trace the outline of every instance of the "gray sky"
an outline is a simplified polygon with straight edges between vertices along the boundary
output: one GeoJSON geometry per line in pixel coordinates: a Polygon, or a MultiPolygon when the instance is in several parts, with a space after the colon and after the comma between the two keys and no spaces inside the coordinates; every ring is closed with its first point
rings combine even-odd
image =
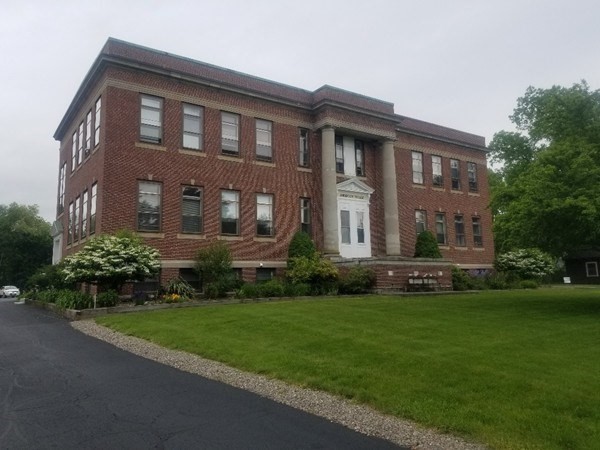
{"type": "Polygon", "coordinates": [[[394,0],[168,0],[34,1],[2,0],[0,18],[0,50],[2,58],[0,73],[0,203],[39,204],[41,215],[50,222],[54,220],[58,177],[58,143],[51,138],[88,69],[109,36],[309,90],[327,84],[394,103],[397,113],[484,136],[488,144],[496,131],[512,128],[508,117],[528,86],[545,88],[557,85],[569,86],[585,78],[593,89],[600,89],[600,3],[596,0],[487,0],[422,1],[394,0]]]}

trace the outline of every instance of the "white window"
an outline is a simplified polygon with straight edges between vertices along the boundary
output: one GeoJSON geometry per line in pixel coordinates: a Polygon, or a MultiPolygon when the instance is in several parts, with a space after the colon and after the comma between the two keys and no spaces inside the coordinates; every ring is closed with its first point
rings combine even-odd
{"type": "Polygon", "coordinates": [[[191,186],[184,186],[182,189],[182,233],[201,233],[203,224],[202,217],[202,191],[199,187],[191,186]]]}
{"type": "Polygon", "coordinates": [[[364,149],[364,142],[357,140],[355,142],[355,156],[356,172],[356,176],[365,176],[365,172],[364,149]]]}
{"type": "Polygon", "coordinates": [[[79,240],[80,222],[80,209],[81,201],[79,196],[77,196],[75,202],[74,210],[73,225],[73,238],[74,242],[79,240]]]}
{"type": "Polygon", "coordinates": [[[238,235],[239,233],[239,224],[240,220],[239,209],[239,192],[235,191],[225,190],[221,192],[221,234],[238,235]]]}
{"type": "Polygon", "coordinates": [[[586,271],[586,276],[589,277],[599,277],[599,274],[598,263],[594,261],[589,261],[585,263],[586,271]]]}
{"type": "Polygon", "coordinates": [[[426,219],[427,219],[426,211],[422,210],[416,210],[415,213],[416,233],[419,234],[427,229],[426,219]]]}
{"type": "Polygon", "coordinates": [[[94,124],[95,128],[94,137],[94,146],[98,145],[100,141],[100,137],[101,117],[101,98],[102,97],[98,98],[95,105],[95,109],[94,124]]]}
{"type": "Polygon", "coordinates": [[[72,173],[75,169],[77,165],[77,132],[74,132],[72,138],[72,144],[71,169],[72,173]]]}
{"type": "Polygon", "coordinates": [[[221,113],[222,119],[222,151],[224,154],[239,155],[239,116],[235,114],[224,112],[221,113]]]}
{"type": "Polygon", "coordinates": [[[57,209],[58,214],[60,214],[64,211],[65,193],[66,166],[67,164],[65,161],[61,167],[59,174],[58,196],[57,209]]]}
{"type": "Polygon", "coordinates": [[[203,148],[202,124],[203,120],[203,109],[199,106],[188,104],[183,104],[183,134],[182,141],[183,147],[187,149],[200,150],[203,148]]]}
{"type": "Polygon", "coordinates": [[[479,217],[473,217],[472,220],[473,241],[473,245],[477,247],[482,247],[483,245],[482,238],[482,234],[481,221],[479,217]]]}
{"type": "Polygon", "coordinates": [[[469,162],[467,164],[468,175],[469,189],[469,190],[475,193],[478,189],[477,174],[477,167],[475,163],[469,162]]]}
{"type": "Polygon", "coordinates": [[[351,239],[350,216],[350,211],[346,210],[340,210],[340,217],[341,229],[342,243],[345,244],[351,244],[351,239]]]}
{"type": "Polygon", "coordinates": [[[259,236],[273,236],[273,195],[269,194],[257,194],[256,198],[257,204],[256,234],[259,236]]]}
{"type": "Polygon", "coordinates": [[[86,118],[85,141],[85,147],[84,151],[85,157],[89,156],[90,150],[91,152],[92,132],[92,110],[91,110],[87,113],[86,118]]]}
{"type": "Polygon", "coordinates": [[[90,213],[90,222],[89,231],[90,235],[96,232],[96,218],[97,196],[97,183],[93,183],[91,190],[90,213]]]}
{"type": "Polygon", "coordinates": [[[77,157],[77,164],[79,165],[82,163],[83,159],[84,136],[84,122],[81,122],[78,129],[78,136],[77,157]]]}
{"type": "Polygon", "coordinates": [[[356,211],[357,229],[357,241],[360,245],[365,243],[365,236],[364,215],[364,211],[356,211]]]}
{"type": "Polygon", "coordinates": [[[336,172],[344,174],[344,153],[343,136],[339,136],[335,135],[335,148],[336,168],[336,172]]]}
{"type": "Polygon", "coordinates": [[[71,244],[73,241],[73,233],[74,211],[74,206],[73,202],[70,202],[68,210],[68,216],[67,237],[67,244],[71,244]]]}
{"type": "Polygon", "coordinates": [[[432,184],[439,187],[443,186],[442,165],[442,157],[434,155],[430,158],[432,158],[432,184]]]}
{"type": "Polygon", "coordinates": [[[438,244],[444,245],[447,243],[446,222],[446,218],[444,213],[436,213],[436,237],[438,244]]]}
{"type": "Polygon", "coordinates": [[[146,181],[140,181],[138,187],[138,231],[160,231],[161,217],[161,183],[146,181]]]}
{"type": "Polygon", "coordinates": [[[303,167],[308,167],[310,163],[309,147],[308,142],[308,130],[304,129],[299,129],[299,165],[303,167]]]}
{"type": "Polygon", "coordinates": [[[460,163],[458,160],[452,159],[450,160],[451,166],[451,185],[453,190],[459,190],[461,189],[460,180],[460,163]]]}
{"type": "Polygon", "coordinates": [[[162,127],[163,105],[163,99],[145,95],[141,95],[141,105],[140,136],[140,140],[143,141],[159,144],[162,142],[162,127]]]}
{"type": "Polygon", "coordinates": [[[300,201],[301,228],[301,231],[311,234],[311,221],[310,198],[301,198],[300,201]]]}
{"type": "Polygon", "coordinates": [[[88,232],[87,226],[88,222],[88,192],[89,191],[85,190],[82,195],[81,218],[81,238],[86,237],[88,232]]]}
{"type": "Polygon", "coordinates": [[[413,151],[412,154],[412,163],[413,183],[419,184],[423,184],[423,155],[421,152],[417,152],[413,151]]]}
{"type": "Polygon", "coordinates": [[[458,246],[466,246],[465,230],[464,223],[464,219],[462,215],[455,215],[454,219],[455,225],[455,244],[458,246]]]}
{"type": "Polygon", "coordinates": [[[256,158],[260,160],[268,161],[272,161],[273,157],[272,146],[272,122],[256,119],[256,158]]]}

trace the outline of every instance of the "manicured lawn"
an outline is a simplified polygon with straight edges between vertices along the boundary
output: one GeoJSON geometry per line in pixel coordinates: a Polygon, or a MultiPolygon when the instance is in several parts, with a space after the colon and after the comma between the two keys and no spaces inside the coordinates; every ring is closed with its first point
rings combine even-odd
{"type": "Polygon", "coordinates": [[[485,443],[494,448],[587,449],[600,448],[600,289],[554,288],[537,290],[420,297],[369,296],[361,298],[325,298],[296,301],[189,308],[101,317],[98,322],[126,333],[142,337],[165,346],[195,353],[239,368],[330,392],[368,404],[382,411],[485,443]]]}

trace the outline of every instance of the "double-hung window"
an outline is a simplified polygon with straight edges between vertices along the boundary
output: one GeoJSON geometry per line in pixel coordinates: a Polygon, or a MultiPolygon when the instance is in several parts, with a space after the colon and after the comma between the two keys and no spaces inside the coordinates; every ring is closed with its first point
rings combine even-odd
{"type": "Polygon", "coordinates": [[[257,213],[256,218],[256,234],[259,236],[273,236],[274,232],[273,223],[273,195],[269,194],[257,194],[256,199],[256,209],[257,213]]]}
{"type": "Polygon", "coordinates": [[[83,161],[84,151],[84,122],[81,122],[78,129],[78,136],[77,157],[77,165],[81,165],[83,161]]]}
{"type": "Polygon", "coordinates": [[[256,159],[264,161],[273,161],[272,136],[272,122],[260,119],[256,119],[256,159]]]}
{"type": "Polygon", "coordinates": [[[99,97],[96,101],[95,106],[94,127],[95,127],[94,134],[94,146],[98,145],[100,141],[101,116],[101,97],[99,97]]]}
{"type": "Polygon", "coordinates": [[[81,237],[82,239],[87,236],[88,232],[88,193],[87,188],[82,194],[81,217],[81,237]]]}
{"type": "Polygon", "coordinates": [[[357,243],[362,244],[366,243],[365,242],[365,237],[364,216],[364,211],[356,211],[357,229],[357,243]]]}
{"type": "Polygon", "coordinates": [[[460,180],[460,161],[455,159],[451,159],[450,161],[451,169],[451,186],[453,190],[459,190],[461,189],[460,180]]]}
{"type": "Polygon", "coordinates": [[[80,236],[80,212],[81,200],[79,196],[77,196],[75,202],[74,209],[73,230],[74,228],[73,235],[73,239],[74,241],[78,241],[80,236]]]}
{"type": "Polygon", "coordinates": [[[74,132],[72,136],[72,145],[71,166],[71,172],[72,172],[76,169],[77,163],[77,132],[74,132]]]}
{"type": "Polygon", "coordinates": [[[336,172],[343,174],[344,172],[344,155],[343,136],[335,135],[335,154],[336,168],[336,172]]]}
{"type": "Polygon", "coordinates": [[[599,277],[598,262],[594,261],[588,261],[585,263],[586,273],[586,277],[599,277]]]}
{"type": "Polygon", "coordinates": [[[138,230],[153,232],[160,231],[161,227],[161,196],[162,186],[160,182],[143,181],[139,181],[138,188],[138,207],[137,211],[138,215],[138,230]]]}
{"type": "Polygon", "coordinates": [[[356,172],[356,176],[365,176],[365,172],[364,149],[364,143],[359,140],[355,140],[355,156],[356,172]]]}
{"type": "Polygon", "coordinates": [[[65,161],[61,167],[59,175],[58,194],[57,211],[59,215],[64,211],[65,191],[66,167],[67,163],[65,161]]]}
{"type": "Polygon", "coordinates": [[[455,227],[455,244],[458,246],[466,246],[464,219],[462,215],[455,215],[454,219],[455,227]]]}
{"type": "Polygon", "coordinates": [[[221,122],[222,152],[223,154],[232,155],[239,155],[239,129],[240,119],[239,115],[226,112],[222,112],[221,114],[222,124],[221,122]]]}
{"type": "Polygon", "coordinates": [[[477,166],[476,164],[472,162],[468,162],[467,164],[467,168],[469,187],[469,191],[474,192],[478,191],[477,172],[477,166]]]}
{"type": "Polygon", "coordinates": [[[479,217],[472,217],[472,223],[473,241],[473,245],[477,247],[482,247],[483,245],[482,238],[482,234],[481,221],[479,217]]]}
{"type": "Polygon", "coordinates": [[[92,185],[91,189],[90,210],[90,216],[89,235],[95,233],[96,229],[96,219],[97,197],[97,182],[92,185]]]}
{"type": "Polygon", "coordinates": [[[163,102],[164,99],[146,95],[141,95],[141,101],[140,136],[140,140],[143,141],[158,144],[162,143],[163,102]]]}
{"type": "Polygon", "coordinates": [[[224,190],[221,193],[221,234],[234,235],[238,235],[240,231],[240,199],[238,191],[224,190]]]}
{"type": "Polygon", "coordinates": [[[310,198],[300,198],[300,213],[301,231],[311,234],[311,219],[310,198]]]}
{"type": "Polygon", "coordinates": [[[446,222],[446,217],[444,213],[436,213],[435,217],[436,235],[436,239],[438,244],[446,245],[447,241],[446,222]]]}
{"type": "Polygon", "coordinates": [[[417,210],[416,209],[415,214],[416,234],[418,235],[423,232],[427,229],[426,219],[427,219],[426,211],[422,210],[417,210]]]}
{"type": "Polygon", "coordinates": [[[183,103],[183,129],[182,144],[185,149],[200,150],[203,148],[203,108],[199,106],[183,103]]]}
{"type": "Polygon", "coordinates": [[[418,184],[423,184],[423,153],[414,151],[412,153],[412,171],[413,183],[418,184]]]}
{"type": "Polygon", "coordinates": [[[202,192],[201,188],[193,186],[183,186],[182,191],[182,233],[201,233],[203,228],[202,211],[202,192]]]}
{"type": "Polygon", "coordinates": [[[74,206],[73,201],[69,203],[68,213],[68,217],[67,236],[67,244],[71,244],[73,241],[73,233],[74,211],[74,206]]]}
{"type": "Polygon", "coordinates": [[[340,213],[341,235],[341,239],[343,244],[351,244],[351,238],[350,215],[350,211],[346,210],[341,210],[340,213]]]}
{"type": "Polygon", "coordinates": [[[86,118],[85,141],[84,155],[86,158],[90,154],[92,146],[92,110],[91,110],[87,112],[86,118]]]}
{"type": "Polygon", "coordinates": [[[438,187],[442,187],[443,185],[442,164],[442,160],[441,156],[432,155],[432,185],[438,187]]]}
{"type": "Polygon", "coordinates": [[[299,166],[304,167],[308,167],[310,164],[310,159],[308,139],[308,130],[300,128],[299,131],[299,166]]]}

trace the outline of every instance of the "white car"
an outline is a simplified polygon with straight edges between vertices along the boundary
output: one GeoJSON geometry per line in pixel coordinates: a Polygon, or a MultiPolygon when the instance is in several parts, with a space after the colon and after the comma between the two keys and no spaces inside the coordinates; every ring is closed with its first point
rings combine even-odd
{"type": "Polygon", "coordinates": [[[1,288],[0,289],[0,297],[17,297],[20,295],[20,291],[17,287],[13,286],[5,286],[1,288]]]}

